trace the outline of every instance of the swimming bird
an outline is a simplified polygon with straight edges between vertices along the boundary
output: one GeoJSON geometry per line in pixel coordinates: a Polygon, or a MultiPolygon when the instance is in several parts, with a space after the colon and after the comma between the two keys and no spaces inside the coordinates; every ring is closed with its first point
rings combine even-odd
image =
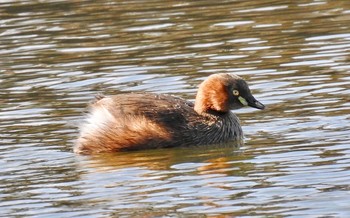
{"type": "Polygon", "coordinates": [[[182,146],[218,144],[243,140],[243,134],[238,117],[231,111],[247,106],[263,110],[265,106],[254,98],[245,80],[235,74],[223,73],[211,75],[200,84],[194,103],[179,97],[165,94],[143,93],[131,93],[108,96],[98,96],[89,106],[89,112],[85,121],[80,128],[80,134],[74,146],[74,152],[81,154],[91,154],[107,152],[115,152],[132,150],[162,148],[182,146]]]}

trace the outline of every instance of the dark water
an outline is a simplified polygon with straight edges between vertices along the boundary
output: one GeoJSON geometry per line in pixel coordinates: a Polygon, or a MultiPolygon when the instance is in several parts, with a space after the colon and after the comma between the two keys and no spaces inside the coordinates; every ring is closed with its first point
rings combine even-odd
{"type": "Polygon", "coordinates": [[[341,0],[257,1],[163,1],[159,0],[141,1],[15,1],[7,0],[0,3],[0,208],[2,217],[188,217],[229,215],[235,217],[350,217],[350,28],[350,1],[341,0]],[[173,94],[189,99],[194,99],[198,83],[209,75],[218,72],[237,73],[248,81],[256,97],[268,107],[264,112],[246,108],[238,111],[246,137],[246,143],[240,149],[207,147],[169,149],[112,154],[93,157],[76,156],[71,150],[86,104],[98,93],[114,94],[123,91],[144,91],[173,94]]]}

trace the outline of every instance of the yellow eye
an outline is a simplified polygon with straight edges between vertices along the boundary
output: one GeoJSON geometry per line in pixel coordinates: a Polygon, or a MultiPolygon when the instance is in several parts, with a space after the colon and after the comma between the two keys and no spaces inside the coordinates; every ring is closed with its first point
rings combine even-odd
{"type": "Polygon", "coordinates": [[[239,91],[237,90],[233,90],[233,95],[238,96],[239,96],[239,91]]]}

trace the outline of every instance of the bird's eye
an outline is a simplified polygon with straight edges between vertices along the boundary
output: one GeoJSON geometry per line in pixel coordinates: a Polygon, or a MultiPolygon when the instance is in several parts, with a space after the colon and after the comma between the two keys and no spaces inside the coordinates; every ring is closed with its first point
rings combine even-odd
{"type": "Polygon", "coordinates": [[[233,95],[238,96],[239,96],[239,91],[237,90],[233,90],[233,95]]]}

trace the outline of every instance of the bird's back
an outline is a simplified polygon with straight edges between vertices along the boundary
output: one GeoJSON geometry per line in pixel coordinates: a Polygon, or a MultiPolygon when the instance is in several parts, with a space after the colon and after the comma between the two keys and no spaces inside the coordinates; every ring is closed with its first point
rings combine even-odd
{"type": "Polygon", "coordinates": [[[122,94],[106,97],[100,97],[90,104],[90,112],[86,123],[82,125],[80,136],[77,141],[74,150],[78,153],[95,153],[111,151],[134,150],[148,148],[168,147],[218,143],[242,137],[242,131],[237,117],[230,112],[226,115],[213,115],[203,116],[194,111],[194,104],[181,98],[175,97],[169,95],[145,93],[131,93],[129,94],[122,94]]]}

